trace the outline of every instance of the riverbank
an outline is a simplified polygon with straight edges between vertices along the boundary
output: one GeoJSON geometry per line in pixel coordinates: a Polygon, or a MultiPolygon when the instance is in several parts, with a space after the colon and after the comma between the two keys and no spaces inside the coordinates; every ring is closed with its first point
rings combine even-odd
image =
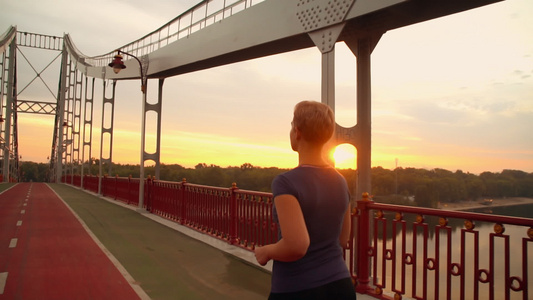
{"type": "Polygon", "coordinates": [[[494,207],[511,206],[518,205],[533,204],[533,198],[515,197],[508,198],[496,198],[492,199],[492,204],[485,204],[483,199],[476,201],[466,201],[455,203],[442,203],[437,207],[443,210],[465,210],[481,208],[494,207]]]}

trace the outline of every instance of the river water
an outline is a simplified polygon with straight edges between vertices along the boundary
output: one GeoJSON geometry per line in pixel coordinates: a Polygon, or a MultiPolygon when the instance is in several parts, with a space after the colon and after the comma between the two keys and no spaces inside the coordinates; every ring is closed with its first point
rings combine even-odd
{"type": "Polygon", "coordinates": [[[507,216],[512,216],[526,218],[533,218],[533,204],[527,204],[523,205],[518,205],[508,206],[494,207],[488,206],[484,208],[473,209],[468,211],[484,213],[507,216]]]}

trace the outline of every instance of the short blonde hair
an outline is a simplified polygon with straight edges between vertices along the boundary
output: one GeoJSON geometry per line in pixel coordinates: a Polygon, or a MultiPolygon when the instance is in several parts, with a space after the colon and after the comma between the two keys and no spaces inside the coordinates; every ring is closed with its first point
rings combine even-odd
{"type": "Polygon", "coordinates": [[[335,126],[334,114],[331,108],[325,104],[314,101],[302,101],[297,104],[294,109],[293,125],[300,131],[304,139],[309,142],[319,144],[325,144],[330,139],[333,134],[335,126]]]}

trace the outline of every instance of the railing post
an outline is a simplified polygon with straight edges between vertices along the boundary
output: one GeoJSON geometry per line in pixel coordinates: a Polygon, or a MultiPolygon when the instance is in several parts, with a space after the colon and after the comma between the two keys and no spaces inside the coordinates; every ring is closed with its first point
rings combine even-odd
{"type": "Polygon", "coordinates": [[[102,180],[102,186],[101,195],[105,197],[106,195],[107,197],[107,190],[108,184],[107,180],[108,174],[104,174],[102,180]]]}
{"type": "Polygon", "coordinates": [[[102,195],[102,178],[100,173],[99,175],[97,175],[98,182],[97,191],[98,195],[102,195]]]}
{"type": "Polygon", "coordinates": [[[146,180],[145,199],[146,210],[149,212],[153,211],[152,210],[151,192],[152,186],[152,176],[150,175],[149,174],[146,180]]]}
{"type": "Polygon", "coordinates": [[[185,225],[186,223],[186,203],[187,199],[186,198],[186,182],[187,184],[186,178],[183,178],[181,184],[181,212],[179,218],[180,216],[180,224],[185,225]]]}
{"type": "Polygon", "coordinates": [[[357,201],[357,208],[360,213],[357,226],[357,245],[356,249],[357,253],[357,267],[356,265],[357,283],[356,290],[360,293],[365,294],[372,290],[371,286],[369,285],[370,281],[370,256],[369,252],[370,246],[370,212],[366,205],[372,202],[371,201],[367,192],[362,195],[363,196],[362,200],[357,201]]]}
{"type": "Polygon", "coordinates": [[[128,189],[127,202],[128,206],[131,202],[131,182],[132,176],[131,173],[128,177],[128,186],[127,191],[128,189]]]}
{"type": "Polygon", "coordinates": [[[232,183],[232,186],[230,191],[231,195],[230,199],[229,216],[229,220],[230,224],[229,228],[230,232],[229,241],[230,244],[238,244],[239,242],[237,235],[238,216],[237,213],[237,199],[236,194],[235,192],[238,188],[236,183],[232,183]]]}
{"type": "Polygon", "coordinates": [[[118,174],[115,175],[114,190],[114,200],[117,200],[118,188],[117,189],[118,181],[118,174]]]}

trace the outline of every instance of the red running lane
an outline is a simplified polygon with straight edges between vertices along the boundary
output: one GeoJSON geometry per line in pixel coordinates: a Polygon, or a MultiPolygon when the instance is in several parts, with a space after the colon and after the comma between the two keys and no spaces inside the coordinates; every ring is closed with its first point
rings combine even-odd
{"type": "Polygon", "coordinates": [[[0,299],[139,299],[139,297],[120,272],[94,241],[69,209],[45,183],[20,183],[0,195],[0,299]],[[2,281],[6,283],[2,294],[2,281]]]}

